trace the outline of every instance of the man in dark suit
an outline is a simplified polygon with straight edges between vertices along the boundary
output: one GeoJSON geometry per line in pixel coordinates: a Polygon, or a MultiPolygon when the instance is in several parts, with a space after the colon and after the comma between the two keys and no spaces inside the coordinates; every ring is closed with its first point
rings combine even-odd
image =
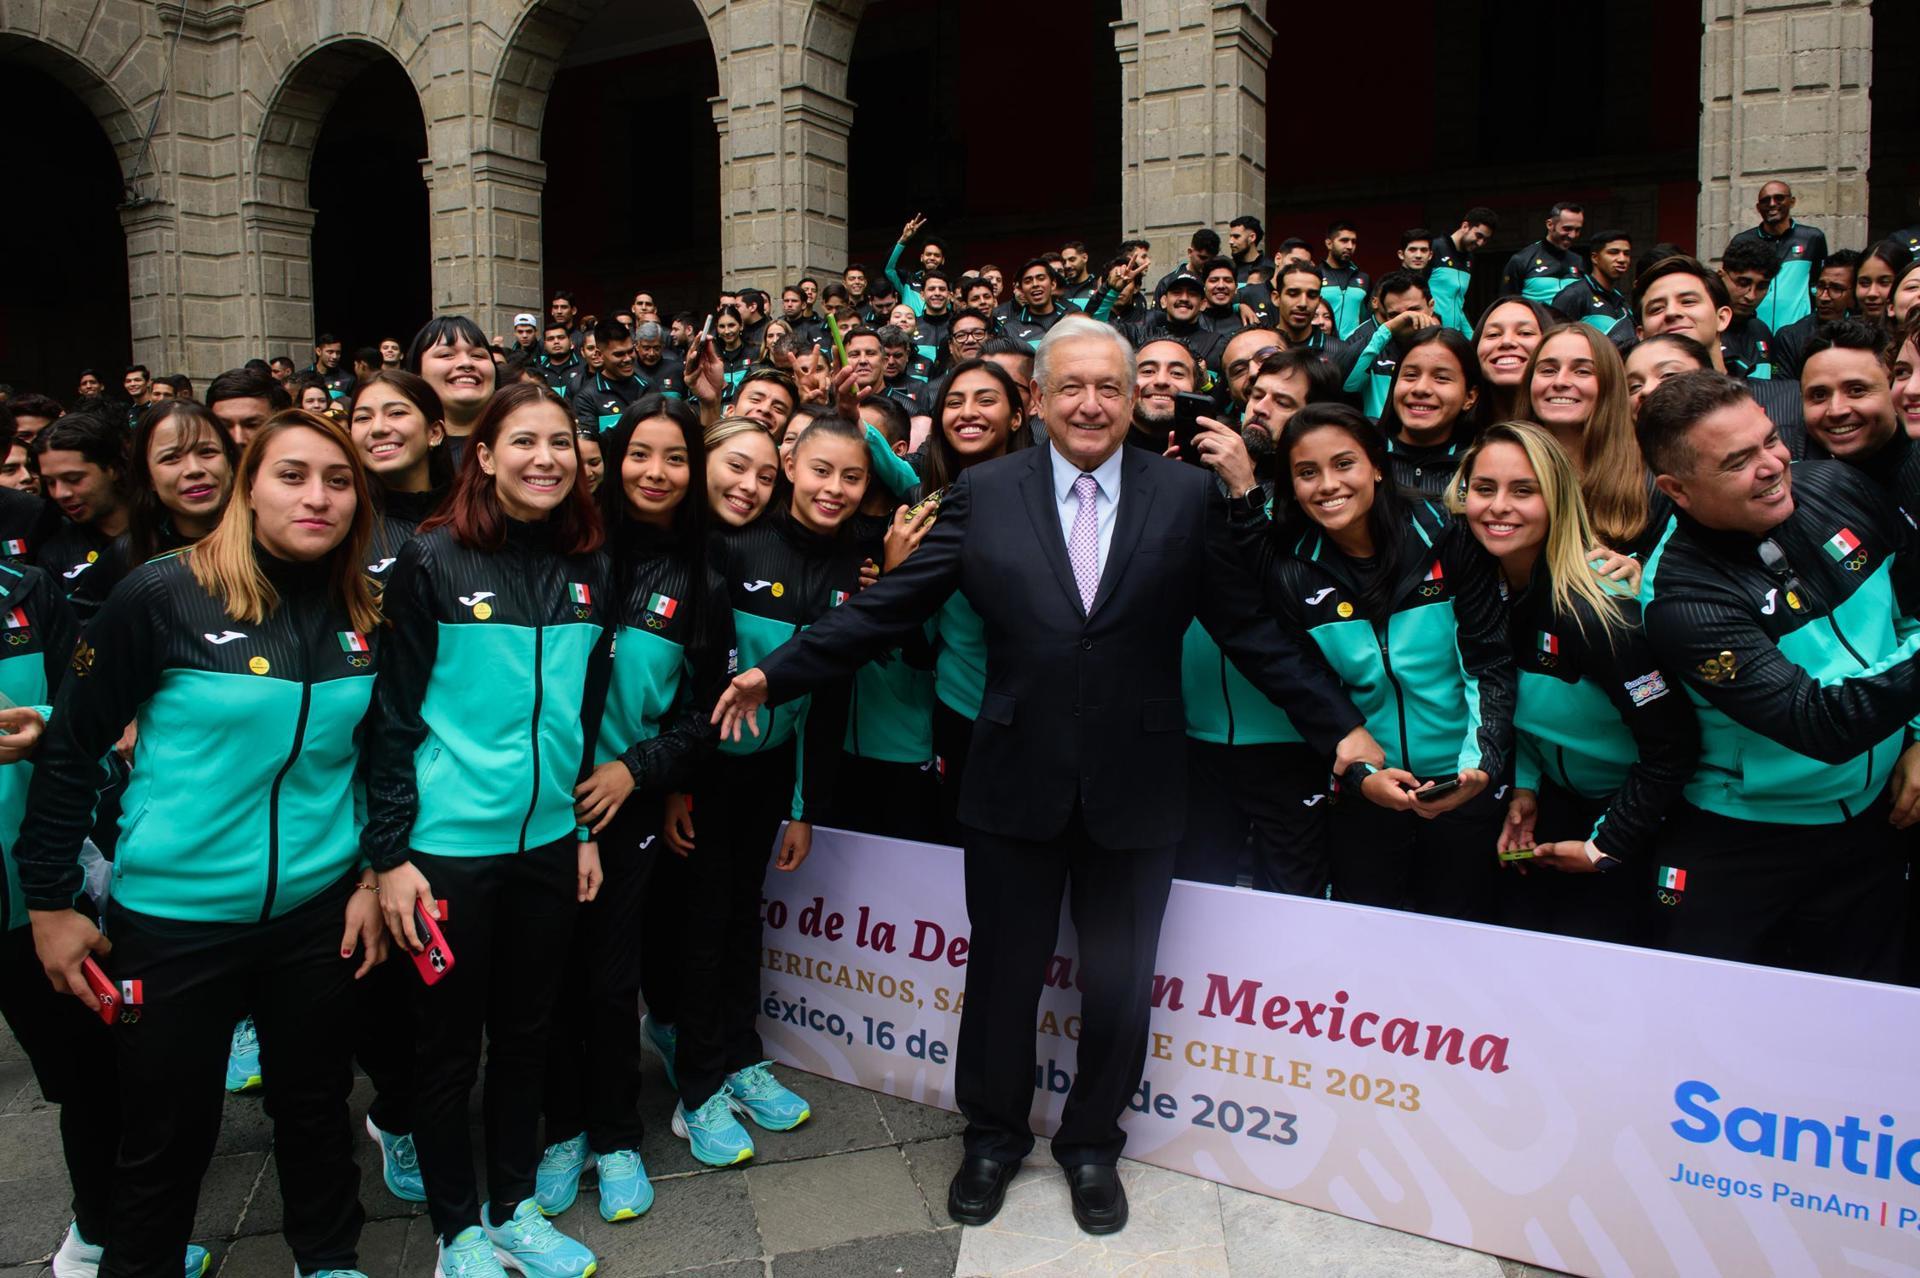
{"type": "Polygon", "coordinates": [[[1383,758],[1330,671],[1262,611],[1255,586],[1237,561],[1210,472],[1125,447],[1136,385],[1131,348],[1110,325],[1070,315],[1046,334],[1035,360],[1036,392],[1050,443],[966,470],[946,491],[934,526],[908,561],[733,681],[714,714],[731,736],[762,702],[791,700],[898,644],[959,588],[987,623],[987,680],[960,799],[971,946],[956,1063],[956,1096],[967,1119],[966,1156],[950,1187],[949,1212],[960,1223],[985,1224],[997,1211],[1020,1161],[1031,1150],[1037,1003],[1063,896],[1068,894],[1085,980],[1077,1073],[1051,1149],[1067,1175],[1076,1221],[1091,1234],[1123,1228],[1127,1204],[1114,1167],[1125,1140],[1118,1122],[1144,1066],[1157,939],[1185,821],[1187,768],[1180,672],[1182,636],[1196,616],[1253,683],[1279,704],[1336,773],[1353,760],[1383,758]]]}

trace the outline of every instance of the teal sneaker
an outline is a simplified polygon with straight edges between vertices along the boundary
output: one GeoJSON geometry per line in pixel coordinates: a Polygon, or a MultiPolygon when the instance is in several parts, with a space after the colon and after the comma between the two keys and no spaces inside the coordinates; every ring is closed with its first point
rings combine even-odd
{"type": "Polygon", "coordinates": [[[451,1243],[440,1241],[433,1278],[505,1278],[505,1271],[486,1232],[475,1225],[459,1231],[451,1243]]]}
{"type": "Polygon", "coordinates": [[[331,1269],[320,1271],[301,1271],[296,1264],[295,1273],[295,1278],[368,1278],[364,1272],[356,1269],[350,1270],[331,1269]]]}
{"type": "MultiPolygon", "coordinates": [[[[77,1222],[73,1222],[51,1260],[51,1273],[57,1278],[97,1278],[104,1250],[103,1245],[89,1244],[79,1232],[77,1222]]],[[[184,1273],[185,1278],[202,1278],[209,1268],[211,1257],[206,1249],[196,1245],[186,1247],[184,1273]]]]}
{"type": "Polygon", "coordinates": [[[427,1199],[413,1138],[410,1134],[404,1135],[389,1134],[377,1127],[370,1116],[365,1124],[368,1133],[373,1139],[381,1152],[383,1179],[390,1193],[396,1198],[407,1202],[424,1203],[427,1199]]]}
{"type": "Polygon", "coordinates": [[[532,1198],[522,1201],[510,1219],[497,1227],[489,1223],[490,1205],[482,1205],[482,1227],[492,1243],[496,1258],[503,1266],[534,1278],[587,1278],[597,1270],[597,1262],[592,1252],[582,1244],[564,1235],[548,1222],[532,1198]]]}
{"type": "Polygon", "coordinates": [[[696,1159],[711,1166],[728,1167],[750,1160],[755,1152],[751,1136],[734,1117],[729,1088],[724,1086],[690,1115],[682,1104],[677,1102],[671,1124],[674,1134],[690,1142],[692,1152],[696,1159]]]}
{"type": "Polygon", "coordinates": [[[731,1093],[730,1106],[737,1113],[744,1113],[763,1129],[774,1131],[788,1131],[810,1118],[810,1107],[807,1101],[781,1084],[768,1068],[771,1062],[762,1062],[731,1074],[726,1081],[726,1089],[731,1093]]]}
{"type": "Polygon", "coordinates": [[[675,1068],[675,1058],[677,1047],[677,1027],[659,1022],[650,1013],[642,1017],[642,1044],[662,1062],[670,1089],[677,1090],[678,1086],[675,1068]]]}
{"type": "Polygon", "coordinates": [[[263,1082],[257,1033],[252,1017],[242,1019],[235,1027],[232,1037],[225,1085],[228,1092],[239,1093],[261,1087],[263,1082]]]}
{"type": "Polygon", "coordinates": [[[601,1217],[609,1223],[636,1218],[646,1213],[653,1203],[655,1195],[638,1152],[633,1150],[619,1150],[595,1156],[598,1175],[601,1217]]]}
{"type": "Polygon", "coordinates": [[[585,1134],[581,1133],[572,1138],[548,1146],[541,1157],[537,1170],[533,1200],[542,1214],[548,1216],[559,1215],[571,1207],[576,1199],[581,1177],[593,1161],[585,1134]]]}

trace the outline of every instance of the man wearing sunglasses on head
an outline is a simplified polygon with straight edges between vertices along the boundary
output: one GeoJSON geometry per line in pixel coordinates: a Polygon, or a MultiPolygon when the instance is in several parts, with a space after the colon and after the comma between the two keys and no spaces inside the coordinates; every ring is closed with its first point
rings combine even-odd
{"type": "Polygon", "coordinates": [[[1920,530],[1881,488],[1850,465],[1832,462],[1791,463],[1777,429],[1738,381],[1714,372],[1691,372],[1668,379],[1646,399],[1637,427],[1640,448],[1659,486],[1680,512],[1643,615],[1663,678],[1627,690],[1639,704],[1665,695],[1687,695],[1699,711],[1702,745],[1698,769],[1662,832],[1648,891],[1657,934],[1670,949],[1882,981],[1898,974],[1906,911],[1903,830],[1920,818],[1920,748],[1908,748],[1908,723],[1920,710],[1920,631],[1911,621],[1920,602],[1920,530]]]}

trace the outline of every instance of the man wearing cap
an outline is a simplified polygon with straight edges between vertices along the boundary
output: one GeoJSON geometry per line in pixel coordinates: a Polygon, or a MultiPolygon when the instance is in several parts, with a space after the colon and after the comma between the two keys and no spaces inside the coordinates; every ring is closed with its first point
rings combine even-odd
{"type": "Polygon", "coordinates": [[[1224,376],[1222,354],[1233,332],[1225,330],[1215,331],[1206,324],[1202,313],[1205,302],[1204,288],[1200,278],[1189,271],[1181,270],[1167,281],[1160,308],[1149,312],[1126,332],[1137,348],[1157,339],[1170,339],[1181,342],[1206,369],[1196,384],[1205,387],[1224,376]]]}
{"type": "Polygon", "coordinates": [[[508,354],[519,354],[529,362],[534,361],[541,353],[539,345],[539,323],[537,317],[531,313],[523,312],[515,315],[512,322],[514,349],[508,354]]]}

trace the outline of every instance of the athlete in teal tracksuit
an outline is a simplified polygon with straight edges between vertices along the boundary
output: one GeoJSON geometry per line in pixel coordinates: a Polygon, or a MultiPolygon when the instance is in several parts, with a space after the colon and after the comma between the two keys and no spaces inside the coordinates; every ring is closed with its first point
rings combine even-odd
{"type": "Polygon", "coordinates": [[[1834,974],[1889,980],[1898,970],[1905,901],[1903,843],[1888,823],[1889,779],[1912,737],[1908,723],[1920,709],[1920,635],[1911,621],[1920,602],[1920,540],[1909,518],[1866,477],[1845,463],[1808,461],[1791,466],[1792,514],[1762,537],[1708,528],[1683,510],[1666,541],[1646,614],[1646,629],[1663,671],[1683,683],[1700,716],[1701,759],[1658,843],[1657,913],[1666,942],[1675,948],[1746,961],[1779,962],[1834,974]]]}
{"type": "MultiPolygon", "coordinates": [[[[82,882],[78,858],[104,774],[100,762],[132,722],[138,733],[104,925],[114,950],[101,961],[113,980],[145,1002],[138,1023],[116,1026],[122,1125],[105,1268],[112,1273],[177,1274],[220,1123],[222,1073],[236,1020],[252,1013],[273,1087],[276,1145],[300,1154],[278,1160],[287,1239],[301,1271],[352,1270],[362,1218],[348,1122],[356,959],[342,957],[342,915],[372,898],[357,891],[354,785],[369,697],[384,648],[360,568],[372,512],[362,510],[357,532],[314,561],[282,560],[255,543],[250,554],[276,602],[260,620],[233,616],[226,596],[196,579],[191,559],[238,528],[233,517],[256,479],[246,474],[221,527],[198,546],[135,568],[112,594],[77,647],[34,770],[28,817],[17,852],[25,902],[54,921],[74,904],[82,882]],[[359,585],[356,603],[336,584],[345,576],[359,585]]],[[[278,439],[309,431],[268,424],[249,455],[279,468],[278,439]]],[[[344,430],[329,427],[343,464],[351,454],[344,430]]]]}
{"type": "Polygon", "coordinates": [[[573,790],[591,772],[610,674],[615,602],[597,517],[574,503],[573,472],[560,457],[571,445],[571,426],[541,388],[515,385],[499,392],[478,427],[446,509],[401,549],[383,597],[392,630],[369,742],[369,815],[361,846],[381,875],[386,909],[421,878],[446,908],[441,925],[455,962],[441,981],[415,986],[418,1091],[414,1134],[432,1221],[447,1252],[490,1245],[511,1252],[554,1245],[592,1260],[589,1252],[543,1224],[533,1203],[548,1025],[579,903],[598,870],[597,849],[576,821],[573,790]],[[488,1038],[486,1154],[491,1201],[483,1209],[474,1175],[467,1100],[478,1075],[482,1029],[488,1038]],[[532,448],[559,485],[533,496],[504,459],[532,448]],[[477,449],[489,447],[499,473],[482,473],[477,449]]]}
{"type": "MultiPolygon", "coordinates": [[[[1235,512],[1236,533],[1257,558],[1266,601],[1283,626],[1297,627],[1316,643],[1385,751],[1387,764],[1423,780],[1446,780],[1471,769],[1499,779],[1505,771],[1511,741],[1514,673],[1492,561],[1461,527],[1430,503],[1404,507],[1405,531],[1392,558],[1378,545],[1375,560],[1355,561],[1304,516],[1270,530],[1263,516],[1235,512]]],[[[1491,916],[1496,813],[1485,791],[1460,808],[1431,819],[1374,807],[1355,793],[1344,795],[1333,816],[1333,893],[1339,899],[1479,919],[1491,916]]],[[[1383,487],[1372,500],[1401,506],[1383,487]]],[[[1281,445],[1286,450],[1302,417],[1295,417],[1281,445]]]]}

